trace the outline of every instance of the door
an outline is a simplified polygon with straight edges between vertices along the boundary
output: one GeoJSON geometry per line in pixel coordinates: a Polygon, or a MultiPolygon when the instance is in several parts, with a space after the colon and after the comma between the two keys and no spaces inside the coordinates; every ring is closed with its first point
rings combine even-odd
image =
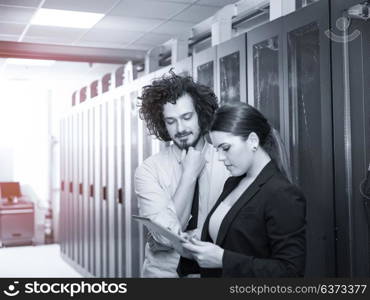
{"type": "Polygon", "coordinates": [[[102,185],[102,131],[102,110],[103,106],[99,103],[98,105],[93,108],[93,120],[94,128],[93,126],[94,138],[94,194],[94,213],[95,235],[95,248],[94,246],[95,254],[95,269],[94,275],[98,277],[103,277],[102,268],[102,245],[103,241],[102,228],[102,185]]]}
{"type": "MultiPolygon", "coordinates": [[[[137,198],[135,193],[134,184],[134,177],[136,169],[139,163],[139,144],[142,137],[142,133],[139,129],[139,117],[137,107],[137,102],[138,92],[135,88],[129,93],[130,101],[130,125],[131,143],[130,147],[131,159],[131,166],[130,170],[131,174],[131,180],[130,193],[131,191],[130,203],[131,215],[138,215],[138,205],[137,198]]],[[[134,221],[132,223],[130,218],[131,226],[131,261],[132,265],[131,270],[131,277],[140,277],[140,271],[141,266],[143,242],[143,230],[142,226],[134,221]]]]}
{"type": "Polygon", "coordinates": [[[307,218],[307,227],[306,276],[335,276],[335,233],[333,183],[332,120],[330,52],[330,40],[326,37],[325,32],[329,26],[329,4],[327,0],[323,0],[255,29],[248,33],[248,61],[249,69],[248,80],[250,104],[254,105],[264,113],[269,120],[271,125],[279,131],[285,143],[290,161],[293,182],[301,187],[306,198],[307,218]]]}
{"type": "Polygon", "coordinates": [[[101,249],[102,277],[108,277],[109,273],[109,231],[108,208],[109,195],[108,188],[108,160],[109,156],[108,151],[108,102],[105,96],[101,106],[101,121],[100,125],[101,151],[100,155],[101,159],[101,171],[100,169],[101,177],[100,179],[101,183],[101,190],[102,194],[101,199],[101,249]]]}
{"type": "Polygon", "coordinates": [[[113,278],[118,276],[117,267],[118,267],[117,260],[118,252],[117,246],[118,238],[117,211],[118,208],[117,203],[117,190],[116,186],[117,176],[116,178],[117,170],[116,152],[117,150],[116,140],[117,132],[116,121],[117,117],[116,96],[115,90],[106,94],[107,99],[108,97],[107,104],[107,146],[107,234],[108,270],[107,277],[113,278]]]}
{"type": "Polygon", "coordinates": [[[94,204],[94,171],[95,173],[94,164],[94,133],[93,112],[93,108],[89,108],[87,112],[87,149],[87,184],[88,192],[87,199],[88,218],[87,222],[88,248],[88,270],[90,274],[94,274],[95,240],[94,204]]]}
{"type": "Polygon", "coordinates": [[[306,198],[307,204],[307,243],[306,276],[335,276],[335,238],[333,180],[332,109],[331,94],[330,41],[324,33],[329,27],[329,1],[322,0],[294,13],[284,17],[283,42],[285,48],[285,55],[283,56],[284,74],[284,102],[286,120],[285,129],[289,138],[288,148],[291,160],[293,181],[301,187],[306,198]]]}
{"type": "Polygon", "coordinates": [[[61,252],[66,255],[67,254],[66,249],[66,217],[67,209],[66,203],[68,195],[66,191],[67,170],[67,162],[66,158],[67,152],[66,146],[67,144],[66,123],[67,118],[62,118],[60,122],[60,182],[61,180],[60,189],[60,236],[61,252]]]}
{"type": "Polygon", "coordinates": [[[248,41],[247,45],[248,61],[249,68],[248,69],[248,95],[249,103],[259,109],[267,118],[272,126],[279,131],[282,137],[286,141],[284,129],[283,92],[283,44],[282,40],[283,26],[282,19],[278,19],[255,29],[248,33],[248,41]]]}
{"type": "Polygon", "coordinates": [[[247,102],[246,87],[247,80],[246,79],[247,71],[246,54],[246,34],[242,34],[217,46],[217,63],[216,68],[217,72],[216,81],[217,79],[216,92],[219,96],[220,104],[238,101],[247,102]]]}
{"type": "Polygon", "coordinates": [[[331,1],[332,6],[331,15],[331,35],[333,62],[332,70],[333,76],[333,105],[335,134],[334,139],[335,143],[335,169],[337,240],[338,258],[337,256],[338,275],[345,277],[366,277],[370,276],[369,251],[369,238],[368,225],[364,205],[364,201],[360,193],[360,184],[365,177],[370,160],[370,25],[368,20],[361,19],[359,15],[367,7],[359,5],[364,1],[344,0],[331,1]],[[348,17],[348,10],[352,11],[348,17]]]}
{"type": "MultiPolygon", "coordinates": [[[[200,83],[209,87],[216,93],[218,89],[217,90],[216,83],[216,47],[212,47],[202,51],[193,55],[193,75],[196,82],[200,83]]],[[[215,94],[218,96],[220,95],[215,94]]]]}
{"type": "Polygon", "coordinates": [[[122,88],[119,88],[119,96],[116,100],[116,110],[117,114],[116,123],[116,157],[117,161],[116,176],[117,203],[117,245],[118,249],[117,258],[117,277],[126,277],[126,245],[125,241],[126,237],[125,230],[125,203],[124,194],[125,188],[124,184],[125,172],[125,150],[124,143],[125,139],[124,132],[124,104],[125,100],[122,88]]]}

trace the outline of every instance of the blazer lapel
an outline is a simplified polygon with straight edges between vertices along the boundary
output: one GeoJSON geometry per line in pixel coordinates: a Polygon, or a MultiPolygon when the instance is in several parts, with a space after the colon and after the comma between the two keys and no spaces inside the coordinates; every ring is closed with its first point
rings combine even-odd
{"type": "Polygon", "coordinates": [[[231,192],[239,183],[245,176],[246,175],[241,175],[243,176],[234,177],[228,180],[232,180],[227,186],[224,190],[219,197],[219,198],[213,207],[208,214],[208,215],[205,221],[202,229],[201,240],[206,241],[212,241],[211,237],[209,235],[209,222],[210,218],[216,209],[219,205],[231,192]]]}
{"type": "MultiPolygon", "coordinates": [[[[232,222],[235,218],[244,205],[246,205],[250,199],[254,197],[254,195],[258,193],[262,185],[266,183],[274,174],[277,171],[274,163],[271,160],[264,168],[260,173],[255,180],[240,197],[236,202],[231,208],[224,218],[221,224],[217,238],[216,242],[217,246],[222,244],[227,234],[229,228],[232,222]]],[[[226,198],[226,197],[232,190],[232,188],[226,196],[225,194],[221,201],[226,198]]],[[[235,184],[234,188],[237,186],[235,184]]]]}

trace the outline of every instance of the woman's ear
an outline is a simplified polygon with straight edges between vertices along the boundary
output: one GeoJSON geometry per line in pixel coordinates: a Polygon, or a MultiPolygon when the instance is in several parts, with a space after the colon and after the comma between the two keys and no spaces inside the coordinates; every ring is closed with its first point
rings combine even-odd
{"type": "Polygon", "coordinates": [[[258,135],[254,132],[251,132],[248,137],[247,142],[248,140],[248,145],[253,152],[254,152],[258,149],[259,145],[259,139],[258,135]]]}

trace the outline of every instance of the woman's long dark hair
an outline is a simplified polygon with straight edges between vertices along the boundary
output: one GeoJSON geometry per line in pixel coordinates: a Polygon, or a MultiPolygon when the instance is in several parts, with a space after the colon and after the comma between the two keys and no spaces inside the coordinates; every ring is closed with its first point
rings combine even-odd
{"type": "Polygon", "coordinates": [[[291,181],[291,174],[288,160],[284,145],[279,134],[275,129],[271,127],[269,123],[262,113],[255,108],[247,104],[240,102],[233,102],[233,103],[222,105],[216,112],[211,127],[211,131],[218,131],[227,132],[241,137],[245,140],[248,138],[251,132],[256,133],[259,139],[260,145],[268,154],[272,160],[276,163],[280,171],[291,181]]]}

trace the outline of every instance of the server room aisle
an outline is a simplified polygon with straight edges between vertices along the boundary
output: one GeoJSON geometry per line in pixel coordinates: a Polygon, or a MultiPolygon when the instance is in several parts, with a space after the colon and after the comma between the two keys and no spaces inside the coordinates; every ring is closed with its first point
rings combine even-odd
{"type": "Polygon", "coordinates": [[[77,272],[62,259],[60,255],[60,248],[58,244],[53,244],[51,245],[29,246],[4,248],[0,249],[0,278],[7,277],[61,277],[76,278],[83,276],[77,272]]]}

